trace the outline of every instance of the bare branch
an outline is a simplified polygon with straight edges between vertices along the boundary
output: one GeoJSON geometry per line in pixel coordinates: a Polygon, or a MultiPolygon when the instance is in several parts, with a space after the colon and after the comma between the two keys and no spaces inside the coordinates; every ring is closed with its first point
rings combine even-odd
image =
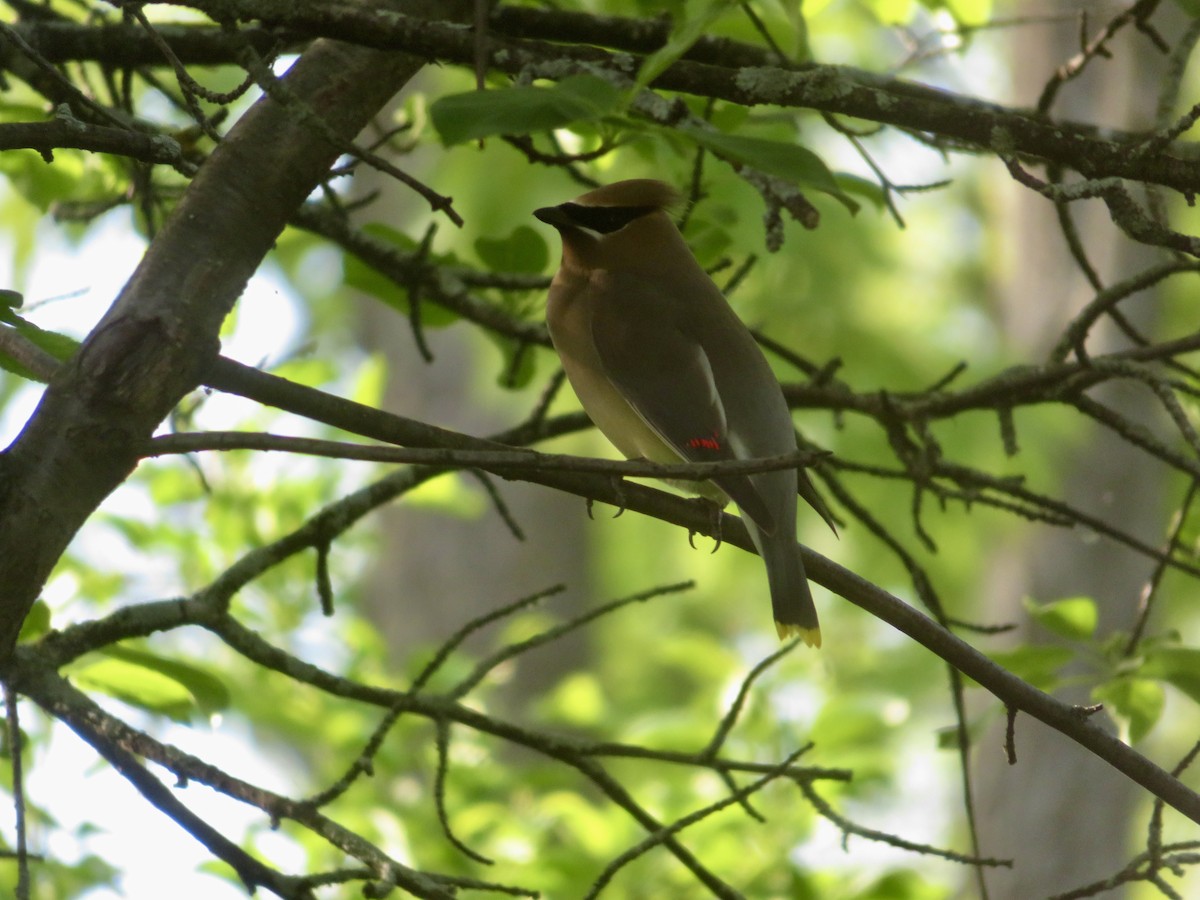
{"type": "MultiPolygon", "coordinates": [[[[233,451],[238,450],[279,451],[324,457],[398,464],[428,465],[443,468],[477,468],[497,473],[511,474],[532,469],[595,473],[608,475],[701,481],[723,474],[749,474],[809,466],[829,454],[802,451],[777,457],[705,463],[660,464],[649,461],[618,461],[541,453],[527,449],[489,450],[428,449],[375,446],[261,433],[230,432],[174,433],[154,438],[145,445],[144,458],[209,450],[233,451]]],[[[472,440],[463,434],[463,441],[472,440]]]]}
{"type": "Polygon", "coordinates": [[[57,149],[77,149],[123,156],[145,162],[183,167],[190,171],[195,169],[183,160],[179,143],[169,136],[144,133],[127,129],[92,124],[76,119],[67,107],[60,107],[55,119],[42,122],[21,122],[0,124],[0,150],[29,149],[39,152],[48,164],[53,161],[53,151],[57,149]]]}

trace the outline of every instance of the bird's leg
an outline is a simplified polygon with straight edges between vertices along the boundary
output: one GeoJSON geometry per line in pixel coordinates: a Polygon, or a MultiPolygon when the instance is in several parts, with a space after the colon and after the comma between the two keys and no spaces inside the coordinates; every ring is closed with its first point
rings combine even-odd
{"type": "Polygon", "coordinates": [[[626,509],[626,501],[624,487],[624,478],[617,476],[612,479],[613,490],[617,506],[617,511],[613,517],[614,519],[620,517],[626,509]]]}
{"type": "MultiPolygon", "coordinates": [[[[712,553],[716,552],[724,541],[722,536],[724,509],[725,504],[705,496],[699,496],[691,499],[709,519],[708,533],[712,536],[715,542],[712,553]]],[[[694,537],[697,531],[689,528],[689,544],[695,549],[694,537]]]]}

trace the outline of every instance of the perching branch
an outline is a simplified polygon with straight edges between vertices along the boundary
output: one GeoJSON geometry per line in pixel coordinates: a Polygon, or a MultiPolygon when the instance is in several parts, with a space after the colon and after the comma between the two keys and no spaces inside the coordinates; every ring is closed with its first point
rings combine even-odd
{"type": "Polygon", "coordinates": [[[435,466],[439,468],[478,468],[498,474],[516,474],[533,469],[592,473],[624,477],[640,477],[694,481],[706,480],[722,474],[749,474],[809,466],[826,454],[800,452],[774,457],[706,463],[661,464],[648,461],[617,461],[538,452],[531,450],[471,450],[407,448],[369,445],[267,434],[239,432],[203,432],[160,436],[149,441],[143,454],[144,458],[184,453],[245,450],[274,451],[352,460],[435,466]]]}
{"type": "MultiPolygon", "coordinates": [[[[1200,796],[1112,735],[1091,723],[1077,708],[1050,697],[1007,672],[965,642],[898,599],[805,547],[804,566],[812,579],[902,631],[985,688],[1005,704],[1034,716],[1088,749],[1177,810],[1200,824],[1200,796]]],[[[239,391],[286,409],[299,402],[307,415],[333,425],[354,422],[352,430],[386,441],[400,436],[437,441],[452,440],[460,446],[494,447],[494,443],[457,436],[423,425],[417,430],[400,418],[333,398],[309,397],[319,394],[270,376],[223,363],[208,380],[230,382],[245,378],[239,391]]],[[[631,483],[618,489],[604,476],[539,471],[530,475],[532,480],[681,525],[691,531],[715,536],[711,520],[690,501],[631,483]]],[[[721,525],[720,539],[752,552],[753,546],[739,520],[730,518],[721,525]]],[[[513,443],[520,435],[512,433],[496,437],[513,443]]],[[[237,589],[232,585],[221,592],[237,589]]]]}

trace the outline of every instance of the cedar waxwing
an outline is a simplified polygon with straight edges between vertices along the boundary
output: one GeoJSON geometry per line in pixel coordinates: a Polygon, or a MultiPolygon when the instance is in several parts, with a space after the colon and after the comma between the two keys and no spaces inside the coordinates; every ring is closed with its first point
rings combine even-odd
{"type": "MultiPolygon", "coordinates": [[[[564,245],[561,264],[550,286],[547,314],[549,333],[571,384],[592,421],[625,456],[663,462],[733,460],[789,454],[798,450],[793,424],[779,384],[756,342],[691,252],[667,211],[681,199],[674,189],[658,180],[638,179],[607,185],[559,206],[536,209],[534,216],[557,229],[564,245]]],[[[795,537],[797,492],[801,493],[833,528],[830,516],[803,471],[792,469],[747,475],[724,475],[713,479],[721,502],[736,501],[767,569],[775,623],[781,639],[798,634],[810,646],[821,646],[818,620],[795,537]]]]}

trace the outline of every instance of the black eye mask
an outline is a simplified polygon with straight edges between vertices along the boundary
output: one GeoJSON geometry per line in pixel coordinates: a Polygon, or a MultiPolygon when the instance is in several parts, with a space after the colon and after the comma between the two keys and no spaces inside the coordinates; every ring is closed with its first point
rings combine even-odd
{"type": "Polygon", "coordinates": [[[572,221],[581,227],[602,234],[608,234],[619,230],[635,220],[657,210],[656,206],[593,207],[566,202],[559,207],[572,221]]]}

